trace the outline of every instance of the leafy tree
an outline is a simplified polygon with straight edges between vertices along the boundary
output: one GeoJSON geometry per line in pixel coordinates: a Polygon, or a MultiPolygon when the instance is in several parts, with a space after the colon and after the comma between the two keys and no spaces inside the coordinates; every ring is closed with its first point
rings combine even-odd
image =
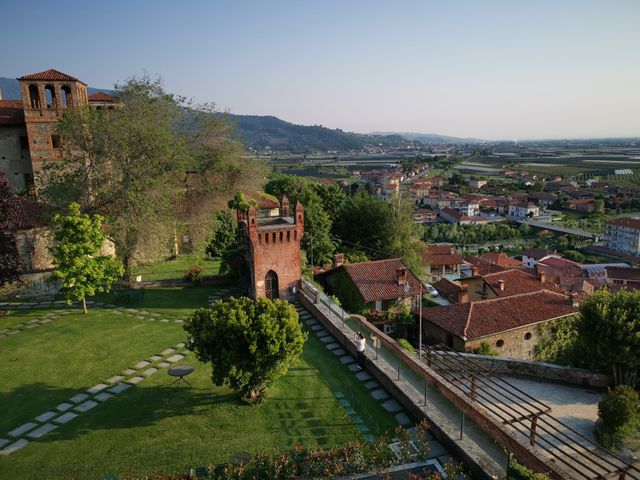
{"type": "Polygon", "coordinates": [[[122,264],[113,257],[98,255],[105,239],[105,235],[102,230],[104,218],[99,215],[92,216],[80,213],[80,206],[76,203],[72,203],[69,207],[69,212],[67,216],[55,215],[53,221],[55,228],[55,244],[51,249],[56,267],[52,277],[62,280],[62,291],[66,299],[70,303],[74,300],[82,301],[84,314],[87,314],[86,296],[92,296],[97,293],[109,291],[112,284],[122,276],[123,272],[122,264]]]}
{"type": "Polygon", "coordinates": [[[458,172],[454,172],[449,179],[448,182],[450,185],[454,185],[459,186],[464,184],[465,183],[465,179],[463,175],[462,174],[458,172]]]}
{"type": "Polygon", "coordinates": [[[236,192],[231,200],[227,203],[228,208],[234,210],[238,210],[242,212],[246,212],[251,206],[256,206],[257,202],[254,200],[247,200],[243,192],[236,192]]]}
{"type": "Polygon", "coordinates": [[[340,195],[341,190],[326,189],[304,178],[280,173],[276,173],[265,186],[266,192],[277,197],[287,196],[293,205],[298,201],[305,207],[304,227],[305,233],[301,242],[302,249],[306,252],[308,261],[315,266],[331,260],[332,255],[335,250],[335,243],[331,235],[332,223],[332,212],[337,213],[335,201],[341,205],[346,198],[345,194],[340,195]]]}
{"type": "Polygon", "coordinates": [[[268,386],[278,377],[285,374],[301,353],[306,337],[301,328],[295,308],[287,302],[263,298],[256,300],[244,297],[215,302],[209,309],[200,309],[190,316],[184,326],[189,335],[188,348],[196,353],[198,360],[205,362],[210,362],[212,366],[212,382],[216,385],[228,385],[235,390],[239,391],[245,400],[253,402],[262,400],[268,386]]]}
{"type": "Polygon", "coordinates": [[[106,110],[83,108],[66,109],[57,129],[63,140],[63,160],[47,166],[41,191],[42,197],[57,205],[67,205],[72,201],[79,202],[84,212],[105,214],[112,236],[128,270],[141,247],[157,239],[155,249],[167,254],[170,241],[180,230],[189,228],[190,239],[200,238],[203,247],[208,231],[208,221],[234,190],[250,190],[257,179],[263,179],[263,172],[252,160],[244,160],[241,145],[230,137],[230,127],[224,116],[216,115],[211,105],[194,105],[183,98],[166,93],[159,80],[133,78],[114,88],[118,108],[106,110]]]}
{"type": "Polygon", "coordinates": [[[585,300],[580,307],[580,314],[575,325],[577,333],[575,348],[576,355],[583,364],[588,368],[600,371],[608,371],[612,373],[615,384],[624,384],[632,386],[637,385],[640,368],[640,291],[628,292],[624,290],[612,293],[605,289],[596,292],[585,300]]]}
{"type": "Polygon", "coordinates": [[[370,260],[370,258],[365,252],[357,250],[353,250],[345,253],[345,264],[352,263],[366,262],[370,260]]]}
{"type": "Polygon", "coordinates": [[[600,198],[594,201],[594,212],[598,213],[602,213],[604,210],[604,208],[605,204],[604,199],[600,198]]]}
{"type": "Polygon", "coordinates": [[[205,251],[212,257],[221,257],[224,251],[234,243],[235,237],[235,229],[232,214],[228,211],[221,210],[216,213],[216,223],[212,238],[205,251]]]}
{"type": "Polygon", "coordinates": [[[343,190],[338,185],[334,185],[326,186],[328,185],[317,184],[315,188],[322,201],[324,208],[327,212],[332,222],[336,220],[343,206],[347,199],[347,196],[343,190]]]}
{"type": "Polygon", "coordinates": [[[334,230],[338,238],[348,248],[364,251],[374,259],[394,257],[402,257],[408,267],[417,272],[421,270],[420,254],[419,231],[410,214],[411,209],[407,202],[397,199],[387,202],[377,197],[362,192],[350,198],[346,201],[341,213],[334,225],[334,230]]]}
{"type": "Polygon", "coordinates": [[[300,196],[300,202],[305,206],[304,225],[304,234],[301,242],[301,246],[307,253],[307,258],[312,265],[318,265],[330,261],[335,250],[335,243],[331,236],[332,221],[319,196],[312,190],[307,190],[300,196]]]}
{"type": "Polygon", "coordinates": [[[0,286],[17,280],[22,266],[15,238],[16,229],[10,217],[12,208],[12,197],[11,188],[8,182],[5,178],[4,173],[0,171],[0,286]]]}

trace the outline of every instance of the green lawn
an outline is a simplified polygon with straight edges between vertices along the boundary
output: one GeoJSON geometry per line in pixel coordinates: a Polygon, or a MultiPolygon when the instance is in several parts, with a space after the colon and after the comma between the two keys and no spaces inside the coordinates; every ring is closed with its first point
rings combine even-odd
{"type": "Polygon", "coordinates": [[[132,270],[132,276],[142,275],[142,281],[149,281],[173,279],[182,279],[187,269],[193,265],[201,265],[204,269],[204,275],[210,276],[219,274],[220,264],[220,259],[210,259],[199,255],[192,254],[188,255],[181,255],[171,260],[134,266],[132,270]]]}
{"type": "MultiPolygon", "coordinates": [[[[372,431],[392,430],[395,425],[393,416],[382,409],[365,388],[314,335],[310,335],[299,363],[273,385],[265,401],[259,406],[245,405],[229,388],[212,386],[209,366],[199,363],[191,353],[181,362],[193,364],[197,370],[188,378],[193,387],[172,385],[165,368],[94,408],[9,456],[0,458],[0,478],[41,479],[100,478],[109,473],[140,476],[156,473],[184,473],[189,467],[227,462],[232,454],[239,451],[257,452],[291,448],[298,440],[304,445],[336,446],[360,437],[358,429],[333,395],[334,390],[343,392],[372,431]]],[[[152,322],[94,308],[86,315],[73,313],[48,324],[0,340],[0,437],[5,438],[7,432],[90,387],[183,340],[185,335],[180,324],[152,322]]],[[[213,288],[154,289],[154,295],[145,294],[144,307],[149,311],[164,310],[184,312],[202,305],[213,288]]],[[[33,318],[46,314],[46,310],[14,313],[1,321],[33,318]]]]}

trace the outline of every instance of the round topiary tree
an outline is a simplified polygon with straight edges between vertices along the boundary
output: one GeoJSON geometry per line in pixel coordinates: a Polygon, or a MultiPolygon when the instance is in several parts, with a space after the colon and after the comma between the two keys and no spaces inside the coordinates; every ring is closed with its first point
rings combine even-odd
{"type": "Polygon", "coordinates": [[[284,375],[301,353],[306,337],[301,328],[295,308],[288,302],[263,298],[255,300],[246,297],[232,298],[228,300],[215,302],[210,308],[201,309],[193,313],[185,323],[184,328],[189,334],[187,347],[196,353],[198,359],[212,364],[212,382],[216,385],[227,385],[241,393],[243,399],[250,402],[261,401],[268,386],[278,377],[284,375]]]}

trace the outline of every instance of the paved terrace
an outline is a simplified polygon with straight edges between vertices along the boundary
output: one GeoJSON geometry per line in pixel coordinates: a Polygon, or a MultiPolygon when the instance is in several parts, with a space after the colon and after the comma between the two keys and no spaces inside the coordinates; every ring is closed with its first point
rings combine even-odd
{"type": "Polygon", "coordinates": [[[529,382],[522,380],[506,381],[470,361],[464,361],[453,352],[431,351],[423,364],[402,351],[393,340],[367,322],[350,316],[306,283],[299,298],[341,343],[345,349],[354,350],[352,338],[357,329],[368,335],[368,345],[374,345],[373,336],[381,341],[376,348],[369,348],[367,352],[371,373],[416,417],[425,416],[432,422],[434,435],[479,475],[503,477],[507,457],[501,445],[512,451],[524,464],[541,471],[549,470],[553,479],[596,479],[613,478],[640,479],[640,469],[633,467],[594,444],[590,428],[593,424],[594,407],[598,396],[585,391],[582,400],[576,400],[575,391],[539,382],[529,382]],[[574,405],[583,401],[586,405],[581,409],[574,405]],[[573,415],[566,419],[569,410],[573,415]]]}

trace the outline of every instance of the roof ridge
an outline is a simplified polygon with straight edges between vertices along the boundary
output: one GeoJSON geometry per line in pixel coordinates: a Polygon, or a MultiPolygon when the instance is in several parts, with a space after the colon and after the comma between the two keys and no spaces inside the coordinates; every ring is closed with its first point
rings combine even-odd
{"type": "Polygon", "coordinates": [[[398,260],[402,261],[402,257],[395,257],[393,258],[387,259],[371,260],[360,262],[352,262],[354,263],[342,264],[345,266],[359,265],[360,264],[375,263],[389,261],[398,260]]]}
{"type": "Polygon", "coordinates": [[[467,337],[467,331],[470,325],[471,319],[471,315],[474,303],[475,302],[468,302],[469,307],[468,308],[467,317],[463,331],[464,336],[467,337]]]}

